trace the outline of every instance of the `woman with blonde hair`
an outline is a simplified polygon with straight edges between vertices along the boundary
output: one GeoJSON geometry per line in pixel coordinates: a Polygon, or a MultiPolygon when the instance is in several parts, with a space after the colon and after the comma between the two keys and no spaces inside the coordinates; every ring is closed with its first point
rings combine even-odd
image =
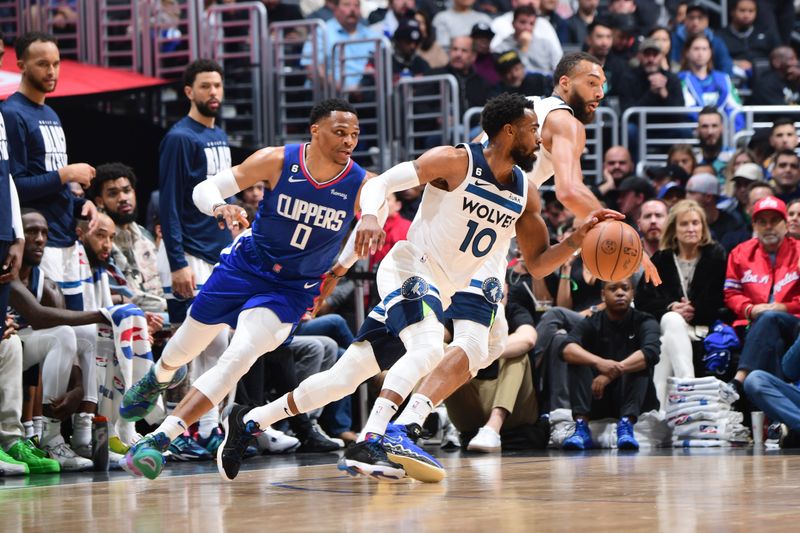
{"type": "Polygon", "coordinates": [[[662,276],[662,284],[657,287],[641,281],[636,292],[635,303],[637,309],[648,312],[661,321],[661,358],[654,370],[654,382],[662,410],[666,409],[667,378],[671,376],[690,378],[695,376],[693,358],[692,341],[702,340],[707,333],[710,325],[719,318],[719,312],[723,305],[723,288],[726,269],[726,255],[722,246],[712,240],[704,209],[694,200],[682,200],[671,208],[661,241],[660,250],[650,258],[662,276]]]}

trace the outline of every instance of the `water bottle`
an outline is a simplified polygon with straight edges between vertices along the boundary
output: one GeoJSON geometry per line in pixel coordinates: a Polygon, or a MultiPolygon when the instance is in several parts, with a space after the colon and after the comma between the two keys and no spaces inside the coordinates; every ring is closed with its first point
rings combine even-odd
{"type": "Polygon", "coordinates": [[[94,471],[102,471],[107,472],[109,468],[108,421],[106,417],[100,416],[94,416],[92,426],[92,458],[94,471]]]}

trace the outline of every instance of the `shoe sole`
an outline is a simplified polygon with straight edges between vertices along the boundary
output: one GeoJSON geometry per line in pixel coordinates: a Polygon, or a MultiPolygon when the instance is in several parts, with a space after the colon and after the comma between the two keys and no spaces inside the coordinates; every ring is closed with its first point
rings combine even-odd
{"type": "Polygon", "coordinates": [[[389,459],[401,465],[405,471],[406,475],[412,478],[425,483],[436,483],[440,482],[446,477],[446,473],[444,469],[436,467],[427,463],[407,456],[399,455],[387,451],[387,455],[389,459]]]}
{"type": "Polygon", "coordinates": [[[337,464],[337,468],[354,477],[361,475],[371,477],[379,481],[384,481],[395,482],[400,481],[406,476],[406,472],[402,469],[396,469],[389,467],[378,467],[364,463],[343,458],[337,464]]]}
{"type": "Polygon", "coordinates": [[[466,447],[468,451],[484,453],[493,453],[501,451],[501,446],[493,447],[486,446],[470,444],[466,447]]]}
{"type": "Polygon", "coordinates": [[[635,446],[630,444],[624,444],[620,446],[618,444],[618,450],[625,451],[639,451],[639,446],[635,446]]]}
{"type": "Polygon", "coordinates": [[[571,451],[584,451],[588,448],[585,446],[580,446],[573,444],[568,444],[564,443],[566,444],[562,444],[562,450],[571,451]]]}
{"type": "Polygon", "coordinates": [[[223,479],[227,482],[231,482],[236,478],[229,478],[223,467],[223,462],[222,455],[230,433],[228,421],[231,409],[227,408],[222,420],[222,425],[224,433],[223,439],[217,450],[216,457],[216,463],[218,472],[223,479]]]}

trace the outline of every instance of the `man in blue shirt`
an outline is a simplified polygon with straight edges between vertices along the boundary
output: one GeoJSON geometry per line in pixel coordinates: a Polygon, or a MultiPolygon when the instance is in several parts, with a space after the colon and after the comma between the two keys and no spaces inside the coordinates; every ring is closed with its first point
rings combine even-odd
{"type": "Polygon", "coordinates": [[[76,198],[69,189],[68,183],[76,182],[86,189],[95,175],[95,169],[86,163],[68,164],[66,140],[58,115],[45,103],[47,94],[55,90],[59,75],[60,55],[54,36],[45,33],[31,32],[18,38],[14,44],[22,77],[18,91],[9,97],[3,105],[2,114],[5,122],[11,173],[18,191],[21,205],[38,210],[46,217],[50,230],[50,237],[41,266],[46,275],[61,286],[67,307],[76,310],[83,310],[83,280],[91,277],[83,248],[77,241],[75,230],[77,217],[89,218],[91,228],[95,226],[97,211],[92,201],[76,198]]]}
{"type": "MultiPolygon", "coordinates": [[[[215,124],[224,96],[223,71],[218,63],[205,59],[199,59],[190,64],[184,72],[183,81],[184,94],[190,103],[189,113],[172,127],[161,143],[159,157],[159,209],[163,240],[159,248],[157,262],[171,323],[175,328],[185,321],[188,308],[208,278],[222,251],[232,240],[230,231],[219,227],[214,219],[202,214],[192,202],[192,189],[208,178],[231,168],[231,156],[226,133],[215,124]]],[[[192,377],[198,377],[215,364],[228,345],[228,329],[221,330],[192,366],[192,377]]],[[[213,435],[219,438],[218,423],[218,412],[215,406],[200,420],[199,435],[202,443],[208,446],[213,435]]],[[[187,436],[181,436],[176,444],[180,449],[195,450],[182,455],[185,459],[200,458],[204,455],[187,436]]]]}

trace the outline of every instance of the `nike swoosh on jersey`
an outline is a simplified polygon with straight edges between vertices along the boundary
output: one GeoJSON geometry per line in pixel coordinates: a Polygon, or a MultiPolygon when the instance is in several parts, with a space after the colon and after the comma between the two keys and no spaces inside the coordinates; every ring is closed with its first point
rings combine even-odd
{"type": "Polygon", "coordinates": [[[288,182],[291,183],[297,183],[304,182],[307,180],[304,178],[297,179],[293,176],[292,176],[288,178],[288,182]]]}
{"type": "Polygon", "coordinates": [[[304,286],[305,289],[309,289],[319,284],[319,282],[314,282],[316,283],[305,283],[304,286]]]}

